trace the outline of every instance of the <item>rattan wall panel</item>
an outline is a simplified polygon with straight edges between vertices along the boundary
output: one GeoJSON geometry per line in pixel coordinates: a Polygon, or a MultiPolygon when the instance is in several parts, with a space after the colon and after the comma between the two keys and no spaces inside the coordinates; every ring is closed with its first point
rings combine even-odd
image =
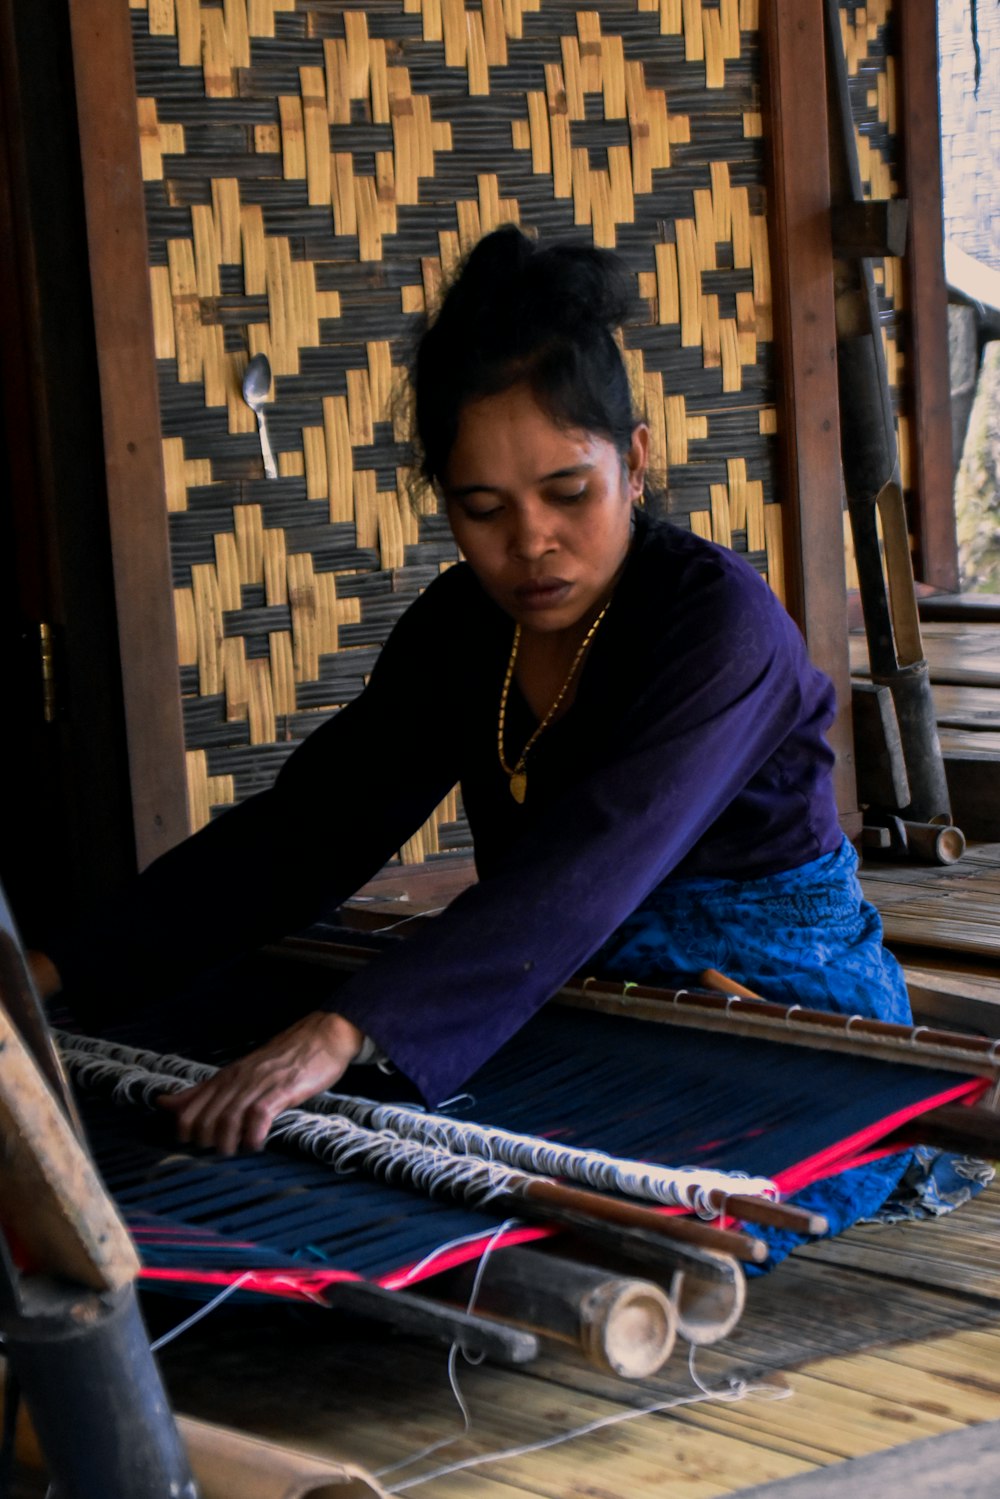
{"type": "MultiPolygon", "coordinates": [[[[359,691],[382,641],[409,601],[455,556],[445,522],[411,484],[403,370],[416,323],[459,258],[482,233],[509,219],[544,235],[584,234],[621,252],[636,277],[639,313],[624,340],[636,397],[648,416],[672,515],[749,556],[781,592],[782,510],[774,492],[770,282],[764,211],[757,8],[753,0],[617,0],[594,11],[544,0],[376,0],[363,11],[325,0],[149,0],[132,9],[166,479],[194,823],[269,783],[295,742],[359,691]],[[280,478],[265,480],[253,417],[239,396],[247,356],[267,352],[275,377],[268,417],[280,478]]],[[[451,799],[403,854],[418,860],[464,841],[451,799]]]]}

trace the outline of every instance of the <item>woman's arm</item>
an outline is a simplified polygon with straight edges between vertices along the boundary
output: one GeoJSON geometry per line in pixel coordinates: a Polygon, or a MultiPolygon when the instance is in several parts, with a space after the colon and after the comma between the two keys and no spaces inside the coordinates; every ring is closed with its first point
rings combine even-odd
{"type": "Polygon", "coordinates": [[[801,682],[814,677],[794,627],[756,579],[737,579],[702,597],[676,630],[665,635],[652,678],[622,720],[617,740],[598,768],[551,807],[497,871],[461,895],[445,914],[340,990],[337,1008],[377,1042],[432,1103],[454,1091],[563,984],[680,861],[794,730],[802,711],[801,682]]]}

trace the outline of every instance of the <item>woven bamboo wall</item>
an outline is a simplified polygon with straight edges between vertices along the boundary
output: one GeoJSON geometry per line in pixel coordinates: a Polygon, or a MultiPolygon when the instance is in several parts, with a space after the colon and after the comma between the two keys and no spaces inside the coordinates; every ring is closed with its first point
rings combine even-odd
{"type": "MultiPolygon", "coordinates": [[[[757,0],[616,0],[593,11],[541,0],[377,0],[363,10],[326,0],[132,0],[133,35],[193,825],[269,783],[295,742],[359,691],[395,618],[454,554],[445,522],[427,498],[414,511],[401,389],[407,348],[416,322],[461,254],[483,233],[509,218],[543,235],[586,234],[622,253],[635,276],[641,312],[624,341],[634,386],[652,427],[656,460],[669,479],[669,511],[698,531],[743,551],[781,593],[782,509],[774,492],[770,285],[764,209],[757,0]],[[268,354],[275,377],[268,417],[280,478],[265,480],[253,417],[239,396],[247,356],[268,354]]],[[[402,853],[415,861],[464,844],[467,836],[452,798],[402,853]]]]}

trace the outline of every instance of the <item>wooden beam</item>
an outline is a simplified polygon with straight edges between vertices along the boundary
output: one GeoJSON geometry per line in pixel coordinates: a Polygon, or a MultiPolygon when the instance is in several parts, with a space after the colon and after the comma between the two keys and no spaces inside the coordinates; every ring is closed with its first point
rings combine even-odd
{"type": "Polygon", "coordinates": [[[99,1179],[97,1172],[4,1008],[0,1004],[0,1051],[4,1055],[0,1076],[0,1199],[4,1229],[15,1233],[17,1242],[30,1259],[30,1271],[54,1275],[100,1291],[113,1290],[130,1283],[139,1272],[139,1261],[125,1227],[99,1179]]]}
{"type": "Polygon", "coordinates": [[[178,660],[173,610],[143,191],[141,177],[129,9],[115,0],[71,0],[69,5],[100,383],[112,554],[137,858],[141,867],[184,837],[188,832],[178,660]]]}
{"type": "Polygon", "coordinates": [[[871,257],[891,255],[899,257],[905,253],[909,206],[905,199],[897,198],[885,200],[870,200],[833,205],[832,230],[834,254],[837,258],[871,257]]]}
{"type": "Polygon", "coordinates": [[[909,254],[903,264],[907,273],[910,311],[913,436],[911,463],[916,548],[915,573],[920,580],[951,592],[959,587],[955,519],[946,286],[944,275],[942,166],[938,87],[937,6],[931,3],[903,4],[895,10],[899,27],[900,153],[905,191],[910,204],[909,254]]]}
{"type": "Polygon", "coordinates": [[[802,630],[813,661],[831,677],[837,690],[838,716],[828,736],[837,756],[835,787],[842,824],[851,836],[860,832],[851,729],[840,446],[827,129],[823,0],[766,0],[762,8],[766,118],[770,126],[769,209],[768,215],[778,363],[780,459],[779,477],[787,547],[788,605],[802,630]]]}

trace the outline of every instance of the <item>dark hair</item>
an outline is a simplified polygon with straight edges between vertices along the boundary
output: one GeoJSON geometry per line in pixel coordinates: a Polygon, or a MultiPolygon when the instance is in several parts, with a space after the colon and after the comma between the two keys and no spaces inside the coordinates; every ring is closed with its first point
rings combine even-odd
{"type": "Polygon", "coordinates": [[[442,475],[456,437],[461,409],[468,402],[525,382],[556,423],[605,436],[624,455],[637,422],[625,367],[612,333],[629,313],[631,301],[629,274],[616,255],[581,242],[536,243],[514,225],[506,225],[479,240],[448,290],[437,315],[420,336],[411,372],[415,395],[415,421],[423,475],[430,482],[442,475]]]}

